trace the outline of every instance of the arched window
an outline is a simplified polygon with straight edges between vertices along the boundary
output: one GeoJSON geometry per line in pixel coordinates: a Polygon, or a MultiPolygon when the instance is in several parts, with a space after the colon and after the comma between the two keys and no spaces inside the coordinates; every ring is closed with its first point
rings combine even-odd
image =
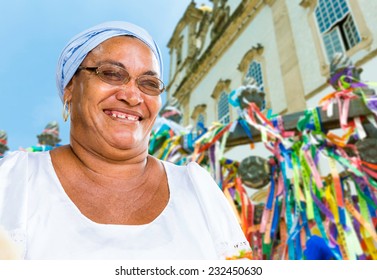
{"type": "Polygon", "coordinates": [[[191,116],[194,122],[194,132],[195,130],[198,135],[201,135],[206,129],[205,130],[206,122],[205,124],[206,118],[206,111],[207,105],[205,104],[199,104],[197,105],[196,105],[191,116]]]}
{"type": "Polygon", "coordinates": [[[203,130],[203,127],[205,127],[205,117],[203,113],[200,113],[197,118],[196,125],[196,131],[198,134],[198,135],[202,134],[203,130]]]}
{"type": "Polygon", "coordinates": [[[351,13],[347,0],[319,0],[314,11],[318,27],[321,34],[328,61],[331,62],[333,55],[337,52],[345,52],[361,41],[360,35],[351,13]]]}
{"type": "Polygon", "coordinates": [[[224,92],[222,92],[218,100],[218,121],[223,124],[228,124],[230,121],[230,116],[228,99],[228,95],[224,92]]]}
{"type": "Polygon", "coordinates": [[[251,77],[255,80],[262,91],[264,91],[264,85],[262,71],[261,64],[258,62],[254,60],[250,63],[248,71],[246,74],[246,77],[251,77]]]}
{"type": "Polygon", "coordinates": [[[177,65],[178,67],[181,64],[182,60],[182,50],[183,42],[183,38],[180,38],[179,44],[178,42],[176,49],[177,65]]]}
{"type": "Polygon", "coordinates": [[[201,113],[200,113],[197,118],[197,124],[202,123],[204,126],[205,124],[205,118],[203,114],[201,113]]]}

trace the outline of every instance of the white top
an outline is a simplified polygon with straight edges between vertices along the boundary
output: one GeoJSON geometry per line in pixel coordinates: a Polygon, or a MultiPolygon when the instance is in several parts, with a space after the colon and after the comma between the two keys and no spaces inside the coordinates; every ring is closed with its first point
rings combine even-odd
{"type": "Polygon", "coordinates": [[[49,152],[32,153],[19,151],[10,153],[0,161],[0,226],[4,227],[15,241],[22,245],[25,259],[183,259],[222,259],[227,256],[238,255],[240,249],[251,249],[228,202],[221,191],[207,171],[195,163],[190,163],[186,166],[177,166],[168,162],[163,162],[167,174],[170,196],[167,206],[157,218],[149,224],[139,225],[127,225],[99,224],[84,216],[66,194],[53,168],[49,152]]]}

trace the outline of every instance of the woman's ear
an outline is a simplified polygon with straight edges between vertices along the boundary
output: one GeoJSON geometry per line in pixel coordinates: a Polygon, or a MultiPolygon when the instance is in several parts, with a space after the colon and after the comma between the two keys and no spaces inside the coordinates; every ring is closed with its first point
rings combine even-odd
{"type": "Polygon", "coordinates": [[[66,87],[65,86],[63,98],[64,102],[70,103],[70,102],[72,98],[72,89],[73,85],[72,80],[71,80],[66,87]]]}
{"type": "Polygon", "coordinates": [[[71,80],[64,90],[63,101],[63,112],[62,110],[63,120],[66,122],[68,119],[71,113],[71,109],[72,91],[72,80],[71,80]]]}

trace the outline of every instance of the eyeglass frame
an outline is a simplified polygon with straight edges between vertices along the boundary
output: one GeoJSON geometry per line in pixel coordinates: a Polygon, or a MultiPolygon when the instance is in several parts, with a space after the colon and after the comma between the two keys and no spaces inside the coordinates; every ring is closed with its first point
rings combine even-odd
{"type": "MultiPolygon", "coordinates": [[[[79,66],[76,71],[86,70],[95,73],[100,79],[102,81],[108,84],[116,86],[120,86],[126,84],[131,81],[132,78],[128,71],[124,68],[120,66],[106,63],[108,64],[104,64],[97,66],[79,66]],[[101,76],[99,71],[97,70],[102,67],[104,66],[109,66],[120,69],[128,74],[128,76],[120,83],[111,83],[111,81],[105,79],[101,76]]],[[[165,88],[163,81],[158,78],[154,76],[146,75],[141,75],[135,78],[136,84],[137,84],[139,89],[144,93],[151,96],[158,96],[164,92],[165,88]],[[143,90],[139,83],[139,79],[143,77],[145,77],[152,78],[158,80],[162,87],[163,88],[159,89],[158,88],[159,92],[158,94],[151,94],[143,90]]]]}

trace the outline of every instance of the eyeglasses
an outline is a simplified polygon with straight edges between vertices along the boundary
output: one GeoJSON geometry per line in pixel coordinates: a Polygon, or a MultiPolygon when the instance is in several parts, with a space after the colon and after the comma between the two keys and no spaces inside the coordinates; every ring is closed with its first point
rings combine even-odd
{"type": "MultiPolygon", "coordinates": [[[[103,81],[109,84],[114,85],[120,85],[127,84],[131,79],[130,74],[123,68],[119,66],[109,64],[105,64],[97,67],[79,67],[78,70],[87,70],[93,72],[103,81]]],[[[157,96],[163,92],[165,88],[164,84],[161,80],[156,77],[148,75],[141,75],[135,79],[139,89],[143,92],[149,95],[157,96]]]]}

